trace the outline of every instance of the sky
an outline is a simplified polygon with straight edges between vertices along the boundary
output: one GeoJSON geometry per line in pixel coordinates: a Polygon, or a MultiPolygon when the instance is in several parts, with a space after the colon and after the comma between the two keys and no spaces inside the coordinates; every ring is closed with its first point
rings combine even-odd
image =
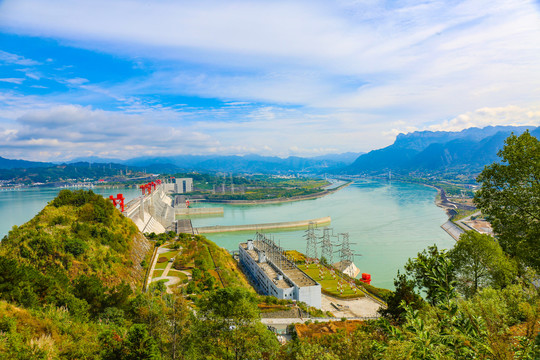
{"type": "Polygon", "coordinates": [[[126,159],[141,156],[196,154],[315,156],[329,153],[362,152],[390,145],[399,133],[422,130],[457,131],[473,126],[504,125],[540,125],[540,1],[508,0],[435,1],[317,0],[258,1],[104,0],[0,0],[0,157],[54,162],[89,156],[126,159]]]}

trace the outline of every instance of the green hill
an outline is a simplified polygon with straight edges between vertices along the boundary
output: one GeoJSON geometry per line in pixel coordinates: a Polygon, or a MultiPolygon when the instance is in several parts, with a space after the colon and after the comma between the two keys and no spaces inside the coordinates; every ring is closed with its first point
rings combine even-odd
{"type": "Polygon", "coordinates": [[[81,295],[76,297],[85,298],[79,293],[92,284],[96,286],[96,290],[112,294],[123,286],[133,288],[139,287],[145,274],[141,264],[151,246],[130,219],[126,218],[107,200],[91,191],[74,191],[64,190],[31,220],[22,226],[13,228],[0,244],[0,298],[29,306],[38,303],[54,303],[58,305],[68,305],[72,295],[81,295]]]}

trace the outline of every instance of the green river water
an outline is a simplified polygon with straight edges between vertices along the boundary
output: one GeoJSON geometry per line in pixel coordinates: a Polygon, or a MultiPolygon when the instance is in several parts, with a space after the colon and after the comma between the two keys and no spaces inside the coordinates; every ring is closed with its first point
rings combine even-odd
{"type": "MultiPolygon", "coordinates": [[[[193,218],[193,227],[220,225],[235,225],[303,220],[331,216],[334,233],[349,232],[352,250],[362,255],[355,258],[355,263],[361,271],[372,274],[372,285],[393,289],[393,280],[398,269],[401,269],[409,257],[413,257],[420,251],[430,245],[435,244],[441,248],[451,248],[455,241],[439,227],[448,219],[443,211],[434,204],[436,190],[424,186],[406,183],[364,180],[355,183],[335,193],[319,199],[269,205],[256,205],[244,206],[232,205],[198,204],[194,206],[223,206],[225,211],[223,217],[193,218]]],[[[0,237],[6,235],[13,225],[19,225],[27,221],[43,208],[57,193],[60,189],[32,189],[34,190],[0,191],[0,237]]],[[[289,231],[285,232],[272,232],[274,238],[284,249],[295,249],[305,253],[306,245],[303,231],[289,231]]],[[[207,234],[208,238],[229,250],[236,250],[239,243],[251,238],[253,233],[224,233],[220,234],[207,234]]],[[[93,190],[106,196],[121,192],[128,200],[140,194],[138,189],[93,190]]],[[[333,261],[339,261],[337,253],[333,261]]]]}
{"type": "MultiPolygon", "coordinates": [[[[408,258],[413,257],[427,246],[435,244],[440,248],[452,248],[454,241],[440,226],[448,219],[443,210],[434,204],[436,190],[424,186],[406,183],[365,180],[355,183],[330,195],[318,199],[278,204],[249,206],[205,204],[201,206],[224,206],[224,217],[196,218],[192,220],[194,227],[217,225],[237,225],[313,219],[328,216],[332,218],[331,226],[335,233],[349,232],[351,249],[362,255],[355,258],[355,263],[361,271],[372,274],[373,285],[393,289],[393,281],[398,269],[402,269],[408,258]]],[[[290,231],[286,232],[272,232],[275,240],[285,249],[295,249],[305,253],[306,245],[303,231],[290,231]]],[[[251,237],[252,233],[222,233],[205,235],[221,246],[231,250],[238,249],[238,243],[251,237]]],[[[338,254],[335,254],[334,261],[338,261],[338,254]]]]}

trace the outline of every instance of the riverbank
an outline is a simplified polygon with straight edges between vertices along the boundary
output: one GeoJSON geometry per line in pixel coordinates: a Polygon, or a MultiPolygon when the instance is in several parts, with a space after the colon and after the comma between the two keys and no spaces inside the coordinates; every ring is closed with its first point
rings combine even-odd
{"type": "Polygon", "coordinates": [[[326,190],[313,194],[304,195],[287,198],[282,198],[259,200],[210,200],[207,202],[213,203],[217,203],[233,205],[252,205],[271,204],[275,204],[291,202],[306,200],[311,200],[323,197],[334,193],[352,184],[354,182],[351,181],[333,189],[326,190]]]}

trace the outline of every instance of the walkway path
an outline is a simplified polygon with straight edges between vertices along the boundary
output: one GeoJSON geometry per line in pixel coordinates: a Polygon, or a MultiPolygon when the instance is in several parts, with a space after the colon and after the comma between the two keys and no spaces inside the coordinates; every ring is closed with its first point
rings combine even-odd
{"type": "Polygon", "coordinates": [[[168,263],[161,276],[162,277],[167,277],[168,274],[173,265],[173,262],[168,262],[168,263]]]}
{"type": "Polygon", "coordinates": [[[171,288],[170,287],[179,283],[181,280],[180,278],[172,276],[161,276],[152,279],[152,282],[157,282],[161,280],[167,280],[165,283],[167,290],[166,290],[168,294],[172,294],[173,293],[171,288]]]}
{"type": "MultiPolygon", "coordinates": [[[[161,276],[153,278],[153,274],[159,255],[170,251],[174,251],[174,249],[170,249],[165,247],[160,247],[157,251],[157,255],[156,255],[152,265],[151,270],[149,277],[149,283],[158,281],[163,280],[167,280],[165,284],[167,288],[167,293],[172,294],[172,290],[171,287],[179,283],[181,280],[178,276],[168,276],[169,273],[173,266],[173,262],[168,262],[161,276]]],[[[190,273],[181,269],[180,271],[187,276],[189,281],[191,281],[192,277],[190,273]]],[[[181,254],[182,248],[178,248],[178,253],[175,257],[181,254]]]]}

